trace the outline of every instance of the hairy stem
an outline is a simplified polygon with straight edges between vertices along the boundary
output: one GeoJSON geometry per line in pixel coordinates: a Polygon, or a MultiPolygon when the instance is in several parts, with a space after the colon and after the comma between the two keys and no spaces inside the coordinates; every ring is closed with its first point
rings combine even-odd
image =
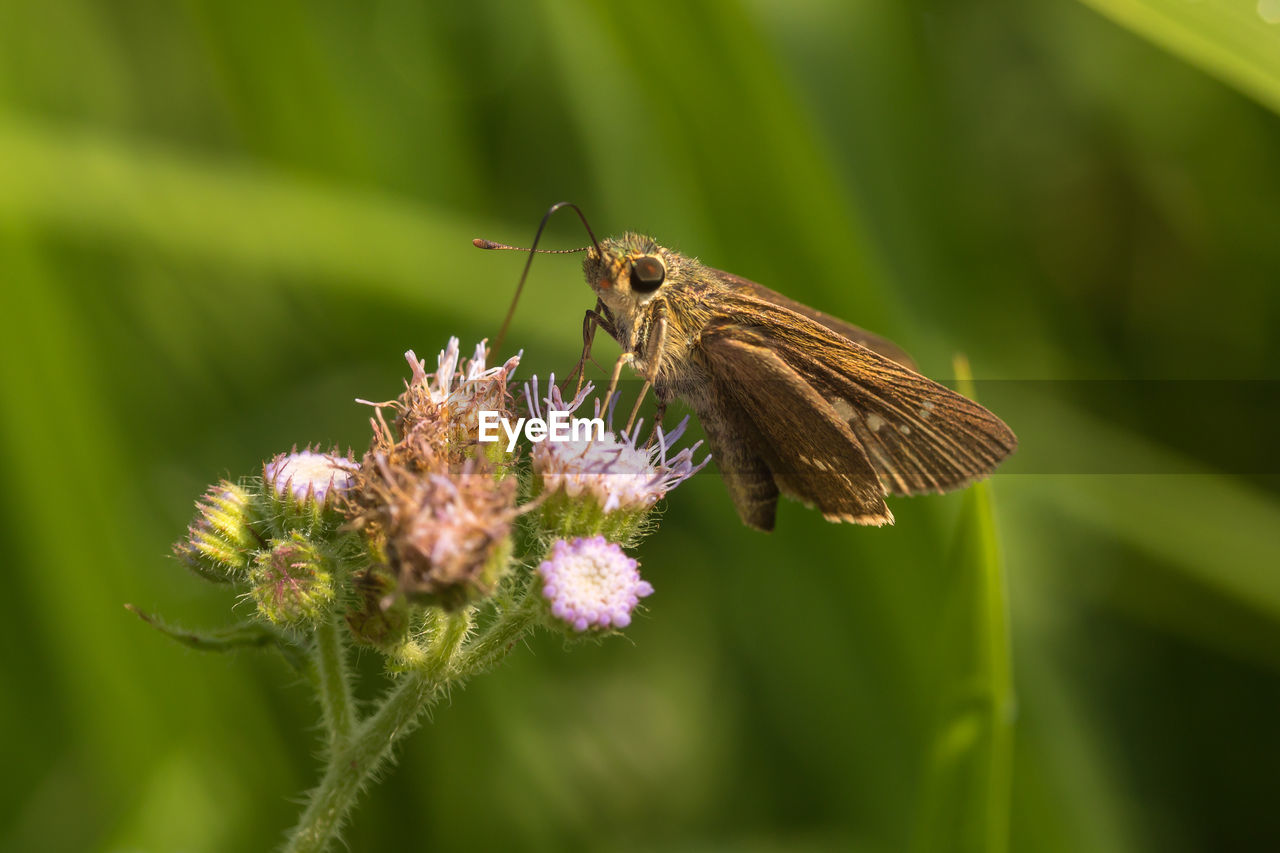
{"type": "Polygon", "coordinates": [[[335,611],[334,615],[320,624],[315,633],[312,661],[317,689],[322,708],[323,720],[328,737],[329,752],[333,753],[343,745],[350,736],[356,717],[352,695],[350,674],[348,670],[347,647],[340,623],[341,614],[335,611]]]}
{"type": "Polygon", "coordinates": [[[495,666],[536,622],[536,603],[528,597],[500,616],[482,635],[464,644],[471,626],[470,610],[440,617],[423,668],[403,676],[381,701],[376,711],[352,728],[350,737],[338,743],[329,753],[323,778],[310,795],[307,807],[284,847],[285,853],[320,853],[336,836],[364,786],[390,758],[397,742],[416,728],[424,712],[446,695],[450,687],[495,666]]]}
{"type": "Polygon", "coordinates": [[[513,607],[487,629],[484,633],[467,645],[460,657],[457,669],[467,677],[485,673],[501,662],[516,644],[537,623],[539,616],[539,605],[536,592],[530,591],[513,607]]]}
{"type": "Polygon", "coordinates": [[[408,674],[388,693],[378,710],[355,729],[349,741],[329,754],[327,767],[320,783],[313,791],[306,808],[284,849],[288,853],[317,853],[324,850],[336,835],[364,785],[390,756],[397,741],[415,728],[420,714],[442,696],[443,688],[428,672],[408,674]]]}

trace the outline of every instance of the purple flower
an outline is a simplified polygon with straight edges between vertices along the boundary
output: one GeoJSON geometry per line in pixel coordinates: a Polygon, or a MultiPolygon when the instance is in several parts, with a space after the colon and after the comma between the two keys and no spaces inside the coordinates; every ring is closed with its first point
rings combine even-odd
{"type": "MultiPolygon", "coordinates": [[[[687,416],[670,434],[657,427],[655,441],[646,448],[640,439],[643,420],[637,422],[630,433],[606,431],[603,437],[534,444],[531,453],[533,467],[548,494],[561,490],[571,499],[584,495],[595,499],[605,512],[642,510],[650,508],[667,493],[706,465],[710,457],[695,465],[693,456],[701,441],[670,456],[671,449],[689,424],[687,416]]],[[[547,396],[540,401],[545,404],[545,413],[539,404],[537,376],[524,389],[531,416],[549,418],[553,412],[573,413],[585,400],[592,389],[589,382],[572,401],[565,401],[552,376],[547,396]]],[[[612,427],[612,410],[610,406],[609,423],[612,427]]]]}
{"type": "Polygon", "coordinates": [[[602,535],[588,538],[579,538],[572,541],[558,540],[552,548],[548,559],[541,563],[538,570],[543,581],[543,595],[549,601],[552,614],[579,633],[594,628],[600,629],[623,628],[630,624],[632,612],[640,599],[653,593],[653,587],[639,576],[637,560],[627,556],[617,544],[606,541],[602,535]]]}

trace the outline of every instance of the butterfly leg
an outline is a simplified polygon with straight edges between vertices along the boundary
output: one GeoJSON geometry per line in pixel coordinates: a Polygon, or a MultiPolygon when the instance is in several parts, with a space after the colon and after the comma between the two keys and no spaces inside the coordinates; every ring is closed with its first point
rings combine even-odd
{"type": "Polygon", "coordinates": [[[644,369],[645,382],[636,400],[627,423],[626,430],[630,431],[636,419],[643,401],[657,379],[658,367],[661,357],[668,327],[667,321],[664,316],[659,315],[654,322],[654,331],[645,342],[644,369]]]}
{"type": "Polygon", "coordinates": [[[617,337],[612,321],[602,301],[598,299],[595,308],[586,312],[583,321],[583,349],[580,359],[566,377],[572,379],[574,375],[578,374],[578,382],[575,394],[580,392],[585,380],[585,364],[591,360],[590,356],[596,330],[602,328],[612,337],[617,337]]]}
{"type": "Polygon", "coordinates": [[[638,414],[641,406],[647,394],[652,387],[652,380],[646,379],[642,388],[634,404],[626,426],[626,431],[630,432],[638,414]]]}
{"type": "Polygon", "coordinates": [[[624,365],[632,362],[636,358],[633,352],[624,352],[619,358],[616,363],[613,370],[610,383],[606,394],[603,399],[604,406],[607,408],[610,404],[616,391],[622,369],[624,365]]]}

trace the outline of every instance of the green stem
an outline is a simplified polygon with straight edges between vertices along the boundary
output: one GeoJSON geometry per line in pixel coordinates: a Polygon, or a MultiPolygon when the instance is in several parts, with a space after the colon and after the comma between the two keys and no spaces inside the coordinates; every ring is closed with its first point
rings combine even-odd
{"type": "Polygon", "coordinates": [[[509,610],[479,637],[468,645],[461,657],[457,669],[468,677],[484,673],[493,668],[504,659],[514,646],[540,619],[540,604],[536,591],[530,590],[517,605],[509,610]]]}
{"type": "Polygon", "coordinates": [[[328,736],[329,753],[333,753],[343,745],[350,736],[356,717],[352,695],[345,642],[340,625],[341,614],[335,611],[333,616],[319,625],[315,634],[312,661],[318,694],[321,703],[324,723],[328,736]]]}
{"type": "Polygon", "coordinates": [[[345,745],[330,752],[325,772],[284,849],[288,853],[317,853],[324,850],[336,835],[362,788],[391,754],[396,742],[415,728],[421,713],[435,703],[443,692],[443,685],[435,681],[431,674],[426,671],[405,676],[383,701],[381,707],[358,727],[345,745]]]}
{"type": "Polygon", "coordinates": [[[427,651],[424,668],[438,680],[449,681],[453,675],[451,671],[454,660],[472,626],[472,609],[468,608],[459,612],[441,615],[436,622],[435,631],[427,651]]]}
{"type": "MultiPolygon", "coordinates": [[[[991,484],[983,483],[974,487],[972,498],[975,507],[974,528],[980,599],[975,602],[979,624],[980,671],[984,674],[989,741],[986,759],[985,824],[987,831],[980,844],[986,853],[1002,853],[1009,848],[1014,743],[1017,703],[1013,680],[1012,642],[1009,609],[1008,581],[997,534],[991,484]]],[[[968,361],[961,356],[956,359],[955,365],[959,391],[975,399],[972,375],[968,361]]]]}
{"type": "Polygon", "coordinates": [[[416,728],[422,715],[446,694],[450,686],[493,667],[512,649],[522,635],[536,623],[537,602],[526,599],[502,615],[479,637],[463,646],[471,624],[470,610],[440,618],[424,668],[406,675],[386,696],[375,712],[356,726],[348,739],[330,752],[322,780],[312,793],[307,806],[284,848],[285,853],[318,853],[326,848],[337,834],[363,788],[390,757],[397,742],[416,728]]]}

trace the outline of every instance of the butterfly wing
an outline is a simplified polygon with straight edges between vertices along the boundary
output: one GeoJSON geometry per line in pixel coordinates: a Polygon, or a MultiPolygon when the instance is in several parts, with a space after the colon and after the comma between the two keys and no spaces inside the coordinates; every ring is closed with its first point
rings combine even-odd
{"type": "Polygon", "coordinates": [[[806,317],[838,334],[911,369],[915,368],[915,362],[902,348],[887,339],[828,314],[821,312],[750,280],[716,269],[709,269],[727,288],[746,294],[758,300],[776,305],[806,317]]]}
{"type": "MultiPolygon", "coordinates": [[[[780,306],[752,299],[753,305],[727,305],[734,320],[709,326],[702,339],[745,339],[754,347],[769,350],[788,372],[808,388],[803,401],[817,417],[800,418],[807,429],[815,422],[830,417],[846,428],[858,450],[873,469],[885,493],[904,495],[947,492],[986,476],[1017,447],[1016,436],[998,417],[973,401],[872,350],[780,306]]],[[[772,451],[793,468],[797,465],[785,444],[794,440],[791,434],[776,435],[772,451]]],[[[772,388],[777,367],[761,368],[755,383],[772,388]]],[[[733,373],[738,382],[750,382],[752,377],[740,368],[733,373]]],[[[738,397],[753,400],[764,392],[737,391],[738,397]]],[[[854,476],[861,476],[861,467],[853,467],[854,476]]],[[[792,394],[791,405],[802,403],[792,394]]],[[[762,433],[769,435],[756,417],[762,433]]],[[[751,299],[743,294],[734,299],[751,299]]]]}
{"type": "MultiPolygon", "coordinates": [[[[770,530],[778,490],[819,509],[828,520],[877,525],[892,523],[892,515],[884,503],[881,482],[852,430],[827,400],[772,348],[765,336],[729,323],[715,321],[704,329],[700,339],[701,351],[715,379],[715,399],[723,409],[731,409],[752,428],[737,430],[731,441],[709,432],[712,447],[743,521],[770,530]],[[745,479],[767,498],[767,514],[738,487],[735,481],[745,479]],[[766,468],[777,488],[769,496],[759,489],[760,474],[766,468]]],[[[716,418],[699,418],[704,425],[721,422],[716,418]]]]}

